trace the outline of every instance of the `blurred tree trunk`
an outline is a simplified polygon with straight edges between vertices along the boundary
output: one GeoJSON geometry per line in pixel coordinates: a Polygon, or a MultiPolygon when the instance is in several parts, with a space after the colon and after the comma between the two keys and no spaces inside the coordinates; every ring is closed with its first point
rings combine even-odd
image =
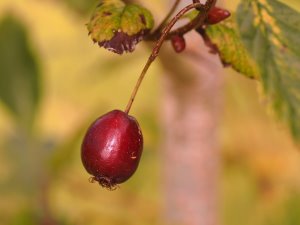
{"type": "Polygon", "coordinates": [[[167,224],[192,225],[215,225],[219,224],[219,211],[218,207],[219,195],[218,187],[219,173],[219,158],[217,130],[220,114],[222,110],[222,95],[223,77],[221,73],[222,67],[217,56],[209,54],[200,37],[195,31],[187,35],[187,50],[183,53],[178,55],[174,52],[170,52],[170,48],[161,53],[161,61],[166,70],[166,74],[163,78],[162,114],[162,120],[163,132],[162,141],[164,173],[165,203],[165,218],[167,224]]]}

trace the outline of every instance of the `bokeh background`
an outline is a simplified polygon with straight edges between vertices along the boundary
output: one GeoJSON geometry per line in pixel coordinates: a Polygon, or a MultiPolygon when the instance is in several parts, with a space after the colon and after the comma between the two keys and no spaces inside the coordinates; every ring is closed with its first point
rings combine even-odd
{"type": "MultiPolygon", "coordinates": [[[[117,191],[110,192],[88,182],[89,177],[81,165],[80,157],[80,143],[85,130],[96,117],[115,108],[124,108],[137,77],[150,51],[147,46],[140,45],[134,53],[120,57],[99,48],[89,39],[85,25],[92,9],[98,2],[90,0],[0,0],[0,174],[0,225],[33,225],[37,224],[52,225],[102,224],[109,225],[150,225],[161,224],[161,215],[163,194],[161,184],[160,124],[159,119],[160,104],[159,100],[162,87],[160,77],[164,72],[159,63],[154,63],[131,112],[139,119],[145,137],[145,147],[142,161],[136,174],[117,191]]],[[[300,225],[300,153],[284,125],[278,122],[267,109],[266,103],[256,82],[248,80],[227,68],[225,72],[224,112],[220,129],[222,164],[222,172],[220,186],[222,222],[226,225],[300,225]]],[[[156,0],[147,3],[150,9],[157,15],[156,22],[160,20],[167,7],[166,2],[156,0]]],[[[284,1],[291,6],[300,9],[299,0],[284,1]]],[[[227,7],[234,10],[239,1],[229,1],[227,7]]]]}

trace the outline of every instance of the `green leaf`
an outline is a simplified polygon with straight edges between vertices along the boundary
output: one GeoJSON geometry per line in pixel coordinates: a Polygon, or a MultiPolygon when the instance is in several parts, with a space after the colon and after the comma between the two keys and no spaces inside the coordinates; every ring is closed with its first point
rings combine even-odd
{"type": "Polygon", "coordinates": [[[35,55],[30,47],[25,27],[15,18],[10,15],[4,17],[0,23],[0,96],[0,100],[4,102],[5,104],[20,120],[28,125],[32,121],[40,96],[40,88],[39,84],[40,80],[40,75],[35,55]]]}
{"type": "Polygon", "coordinates": [[[129,4],[127,5],[120,0],[103,0],[101,4],[97,7],[90,21],[87,25],[88,30],[91,37],[94,42],[98,42],[99,46],[103,47],[107,49],[116,53],[121,54],[124,52],[132,52],[134,49],[136,44],[143,39],[144,36],[149,33],[152,28],[154,24],[153,18],[150,12],[146,9],[138,5],[134,4],[129,4]]]}
{"type": "Polygon", "coordinates": [[[279,117],[288,123],[292,134],[300,142],[300,50],[300,13],[280,2],[276,0],[266,0],[262,1],[254,0],[246,0],[241,2],[238,8],[238,23],[242,39],[250,52],[257,62],[260,70],[262,84],[265,92],[272,104],[279,117]]]}
{"type": "Polygon", "coordinates": [[[228,64],[232,66],[232,68],[250,78],[258,78],[258,71],[255,63],[249,55],[247,50],[242,42],[237,30],[236,26],[232,20],[227,20],[221,23],[207,27],[206,33],[212,43],[216,47],[222,61],[225,65],[228,64]]]}

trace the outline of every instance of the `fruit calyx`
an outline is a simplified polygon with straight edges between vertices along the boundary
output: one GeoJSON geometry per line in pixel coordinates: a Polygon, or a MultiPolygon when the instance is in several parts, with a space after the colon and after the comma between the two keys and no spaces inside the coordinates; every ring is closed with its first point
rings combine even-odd
{"type": "Polygon", "coordinates": [[[97,177],[93,176],[89,178],[89,182],[91,183],[98,182],[100,186],[107,189],[111,191],[116,190],[119,186],[113,182],[110,178],[106,177],[100,177],[102,176],[97,177]]]}

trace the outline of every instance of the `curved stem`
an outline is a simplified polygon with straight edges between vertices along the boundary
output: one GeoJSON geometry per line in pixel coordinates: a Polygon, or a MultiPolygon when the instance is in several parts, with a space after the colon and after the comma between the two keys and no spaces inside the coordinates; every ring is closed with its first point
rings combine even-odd
{"type": "Polygon", "coordinates": [[[200,9],[205,13],[198,13],[202,15],[200,15],[200,20],[203,25],[204,21],[208,12],[212,6],[212,4],[217,0],[207,0],[207,1],[204,5],[200,3],[194,3],[187,6],[177,13],[175,17],[169,22],[163,30],[160,37],[156,43],[149,58],[148,58],[147,62],[142,71],[134,88],[128,103],[124,112],[128,114],[134,101],[135,97],[140,86],[149,68],[152,63],[156,58],[158,55],[162,45],[169,34],[170,31],[177,21],[186,13],[190,10],[194,8],[200,9]]]}
{"type": "MultiPolygon", "coordinates": [[[[207,16],[208,11],[215,5],[217,0],[207,0],[205,4],[198,7],[196,9],[200,11],[196,18],[193,19],[193,20],[186,24],[178,28],[171,32],[167,35],[166,40],[172,39],[170,38],[173,36],[178,35],[182,36],[186,33],[190,31],[203,25],[203,22],[207,16]]],[[[157,41],[159,38],[161,34],[157,28],[154,32],[146,36],[145,40],[148,41],[157,41]]],[[[200,2],[199,0],[193,0],[193,2],[197,3],[201,3],[200,2]]]]}
{"type": "MultiPolygon", "coordinates": [[[[172,36],[177,35],[182,35],[186,33],[203,25],[204,21],[205,20],[210,9],[215,5],[217,0],[207,0],[205,4],[200,7],[195,8],[199,11],[199,13],[196,18],[195,18],[189,23],[173,31],[168,34],[167,39],[170,39],[172,36]]],[[[194,4],[201,2],[198,0],[194,0],[192,1],[196,3],[194,4]]]]}

